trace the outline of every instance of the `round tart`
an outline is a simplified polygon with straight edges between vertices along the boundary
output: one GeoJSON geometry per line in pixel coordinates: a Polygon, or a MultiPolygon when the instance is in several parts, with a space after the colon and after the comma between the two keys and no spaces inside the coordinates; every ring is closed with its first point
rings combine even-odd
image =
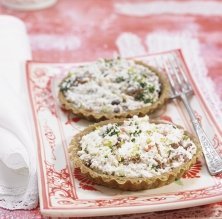
{"type": "Polygon", "coordinates": [[[98,60],[97,62],[78,67],[67,75],[60,84],[59,88],[59,99],[64,109],[71,110],[74,114],[87,119],[96,121],[115,118],[131,117],[134,115],[143,115],[154,112],[157,109],[164,105],[169,95],[169,87],[168,82],[165,76],[157,71],[153,68],[139,61],[128,60],[120,58],[107,60],[105,59],[98,60]]]}
{"type": "Polygon", "coordinates": [[[133,191],[154,188],[169,184],[182,176],[197,160],[201,155],[201,148],[197,139],[182,128],[171,123],[167,123],[162,121],[149,121],[149,117],[139,117],[135,116],[130,119],[116,119],[104,121],[90,126],[75,136],[70,143],[69,151],[71,159],[76,167],[80,167],[81,172],[98,184],[123,190],[131,190],[133,191]]]}

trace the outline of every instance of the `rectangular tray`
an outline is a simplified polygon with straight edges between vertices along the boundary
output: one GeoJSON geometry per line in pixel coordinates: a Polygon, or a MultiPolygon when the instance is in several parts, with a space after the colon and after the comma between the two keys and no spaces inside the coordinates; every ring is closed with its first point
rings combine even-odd
{"type": "MultiPolygon", "coordinates": [[[[46,216],[55,216],[59,217],[64,216],[95,216],[116,215],[166,210],[182,208],[212,203],[222,200],[222,174],[215,177],[209,175],[204,160],[199,161],[180,179],[169,185],[155,189],[136,192],[129,192],[112,189],[97,185],[82,175],[79,169],[72,166],[68,158],[67,147],[73,135],[77,133],[91,123],[78,118],[72,114],[61,109],[57,97],[58,89],[58,85],[60,81],[68,71],[83,63],[66,64],[27,62],[27,80],[29,93],[32,106],[38,144],[38,178],[39,186],[40,206],[42,214],[46,216]]],[[[221,128],[215,119],[198,87],[198,83],[194,79],[193,75],[188,72],[187,76],[192,83],[195,93],[190,100],[196,115],[216,148],[221,152],[221,128]]],[[[151,117],[159,117],[183,126],[189,131],[193,132],[192,125],[182,103],[178,100],[174,100],[169,103],[162,109],[151,117]]],[[[163,60],[173,54],[177,56],[185,66],[183,57],[179,49],[169,52],[156,54],[143,57],[137,57],[136,59],[155,66],[160,69],[163,67],[163,60]]]]}

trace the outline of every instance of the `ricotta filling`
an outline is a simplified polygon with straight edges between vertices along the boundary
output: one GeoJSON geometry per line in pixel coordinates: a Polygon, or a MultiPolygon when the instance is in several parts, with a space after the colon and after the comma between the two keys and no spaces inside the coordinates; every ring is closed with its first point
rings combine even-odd
{"type": "Polygon", "coordinates": [[[76,108],[82,108],[99,113],[119,113],[151,105],[158,100],[161,89],[161,85],[157,75],[146,67],[142,65],[137,64],[133,61],[119,58],[108,60],[102,59],[92,64],[81,66],[70,72],[68,76],[64,79],[60,85],[60,90],[64,95],[67,101],[71,102],[76,108]]]}
{"type": "Polygon", "coordinates": [[[105,125],[82,137],[80,144],[81,148],[78,152],[78,156],[84,163],[84,164],[98,172],[110,175],[126,177],[141,177],[146,178],[160,175],[170,171],[179,166],[192,159],[193,155],[196,154],[197,148],[193,141],[185,134],[184,130],[177,127],[172,124],[158,124],[150,123],[148,116],[140,117],[134,116],[134,117],[125,121],[122,125],[114,124],[105,125]]]}

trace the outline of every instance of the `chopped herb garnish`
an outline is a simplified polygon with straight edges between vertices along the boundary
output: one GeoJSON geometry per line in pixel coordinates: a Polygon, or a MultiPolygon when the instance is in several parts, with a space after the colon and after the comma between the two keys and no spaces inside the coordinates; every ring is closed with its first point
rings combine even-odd
{"type": "Polygon", "coordinates": [[[172,152],[172,150],[169,150],[168,153],[168,157],[170,157],[170,155],[172,152]]]}
{"type": "Polygon", "coordinates": [[[114,129],[109,132],[109,136],[111,136],[119,134],[119,131],[114,129]]]}
{"type": "Polygon", "coordinates": [[[138,129],[136,130],[135,131],[130,133],[130,135],[135,136],[135,137],[139,135],[142,131],[143,130],[138,129]]]}
{"type": "Polygon", "coordinates": [[[89,153],[87,149],[88,148],[85,148],[83,149],[85,153],[89,153]]]}
{"type": "Polygon", "coordinates": [[[124,81],[124,78],[122,77],[117,77],[115,81],[116,83],[120,83],[124,81]]]}
{"type": "Polygon", "coordinates": [[[150,86],[148,89],[150,93],[153,93],[155,91],[155,87],[154,86],[150,86]]]}
{"type": "Polygon", "coordinates": [[[65,92],[72,86],[73,80],[72,81],[69,77],[68,79],[64,80],[59,86],[61,92],[65,92]]]}
{"type": "Polygon", "coordinates": [[[147,84],[148,83],[142,82],[139,83],[142,88],[145,88],[147,84]]]}
{"type": "Polygon", "coordinates": [[[140,93],[138,93],[135,97],[136,100],[143,101],[144,99],[144,95],[141,91],[140,93]]]}
{"type": "Polygon", "coordinates": [[[108,127],[104,133],[101,135],[104,137],[107,135],[111,136],[115,135],[119,135],[120,132],[117,125],[110,127],[108,127]]]}
{"type": "Polygon", "coordinates": [[[145,104],[150,103],[152,103],[152,99],[148,98],[143,100],[145,104]]]}
{"type": "Polygon", "coordinates": [[[147,103],[151,103],[154,101],[150,98],[146,98],[145,94],[141,92],[135,96],[135,99],[141,101],[143,101],[146,105],[147,103]]]}
{"type": "Polygon", "coordinates": [[[157,166],[153,164],[151,167],[152,170],[153,168],[156,172],[157,169],[157,166]]]}

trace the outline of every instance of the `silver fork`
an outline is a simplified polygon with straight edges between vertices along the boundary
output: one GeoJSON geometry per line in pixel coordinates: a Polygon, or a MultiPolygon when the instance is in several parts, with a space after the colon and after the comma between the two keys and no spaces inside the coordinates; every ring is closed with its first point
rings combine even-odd
{"type": "Polygon", "coordinates": [[[171,98],[180,98],[184,104],[185,107],[189,115],[195,131],[198,137],[203,150],[203,152],[207,165],[209,171],[211,175],[215,175],[222,172],[222,160],[220,156],[215,149],[211,143],[208,137],[201,126],[201,125],[195,116],[188,99],[188,96],[193,93],[192,87],[191,86],[186,77],[185,72],[184,74],[185,69],[177,58],[173,54],[171,57],[172,59],[163,60],[164,66],[165,69],[168,74],[169,82],[170,80],[171,89],[172,93],[171,98]]]}

